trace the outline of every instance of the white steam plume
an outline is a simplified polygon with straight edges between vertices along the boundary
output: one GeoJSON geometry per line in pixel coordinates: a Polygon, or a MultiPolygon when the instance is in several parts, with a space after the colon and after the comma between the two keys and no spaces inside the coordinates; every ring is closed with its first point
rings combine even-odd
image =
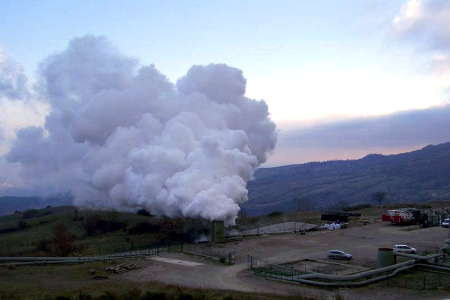
{"type": "Polygon", "coordinates": [[[11,162],[21,163],[23,175],[48,186],[57,186],[61,192],[70,188],[78,205],[105,206],[120,209],[143,207],[155,214],[170,216],[202,217],[209,220],[224,220],[227,225],[234,224],[241,203],[247,200],[246,184],[257,167],[266,160],[266,156],[274,149],[276,142],[275,124],[269,119],[268,108],[264,101],[256,101],[245,97],[246,82],[241,70],[224,65],[194,66],[174,85],[152,65],[136,70],[137,62],[118,53],[106,38],[88,36],[70,41],[69,48],[46,59],[40,66],[40,91],[49,101],[52,109],[46,120],[45,128],[32,127],[21,130],[7,158],[11,162]]]}

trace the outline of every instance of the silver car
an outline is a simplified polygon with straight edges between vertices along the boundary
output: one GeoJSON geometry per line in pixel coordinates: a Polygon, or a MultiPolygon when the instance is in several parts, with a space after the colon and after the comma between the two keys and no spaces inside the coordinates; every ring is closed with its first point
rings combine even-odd
{"type": "Polygon", "coordinates": [[[341,259],[348,260],[352,259],[352,255],[341,250],[330,250],[328,254],[328,258],[333,259],[341,259]]]}
{"type": "Polygon", "coordinates": [[[393,247],[393,251],[398,252],[406,253],[411,254],[416,254],[417,252],[417,250],[416,249],[411,247],[407,245],[396,245],[393,247]]]}

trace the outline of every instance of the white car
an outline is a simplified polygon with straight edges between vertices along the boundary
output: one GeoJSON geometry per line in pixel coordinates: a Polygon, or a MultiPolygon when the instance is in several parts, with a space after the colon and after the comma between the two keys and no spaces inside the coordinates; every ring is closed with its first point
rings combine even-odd
{"type": "Polygon", "coordinates": [[[450,226],[450,218],[445,218],[447,219],[442,220],[441,225],[442,227],[447,228],[450,226]]]}
{"type": "Polygon", "coordinates": [[[393,247],[393,251],[398,252],[412,254],[416,254],[417,252],[417,250],[416,249],[411,247],[407,245],[396,245],[393,247]]]}
{"type": "Polygon", "coordinates": [[[330,250],[328,254],[328,258],[333,259],[341,259],[348,260],[352,259],[352,255],[343,251],[339,250],[330,250]]]}

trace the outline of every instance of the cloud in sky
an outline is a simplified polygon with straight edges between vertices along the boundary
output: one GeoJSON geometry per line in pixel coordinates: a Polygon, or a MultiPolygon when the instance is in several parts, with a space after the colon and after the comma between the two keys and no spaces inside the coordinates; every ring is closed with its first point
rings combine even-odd
{"type": "Polygon", "coordinates": [[[418,47],[424,50],[443,50],[448,51],[450,44],[450,4],[448,1],[436,0],[423,1],[419,0],[412,0],[405,3],[399,14],[395,18],[393,22],[394,32],[399,38],[417,43],[418,47]]]}
{"type": "MultiPolygon", "coordinates": [[[[365,92],[360,93],[354,107],[361,105],[369,107],[376,115],[363,117],[351,116],[343,117],[343,112],[334,118],[340,118],[340,121],[319,120],[313,125],[303,126],[301,122],[290,126],[281,131],[275,155],[269,160],[268,165],[288,164],[295,161],[302,162],[318,160],[358,158],[372,152],[389,154],[410,151],[430,144],[450,142],[450,107],[448,100],[444,100],[439,104],[435,100],[440,98],[430,93],[433,89],[424,89],[418,98],[416,87],[424,85],[420,79],[416,82],[409,81],[401,86],[402,93],[393,94],[394,89],[386,89],[390,84],[380,84],[383,93],[374,93],[363,85],[373,82],[381,83],[386,80],[399,87],[396,77],[387,78],[383,75],[368,82],[366,77],[360,79],[366,82],[359,83],[356,79],[348,82],[355,83],[356,89],[361,86],[365,92]],[[409,109],[396,107],[400,102],[418,109],[409,109]],[[380,115],[389,111],[390,114],[380,115]],[[378,110],[384,108],[383,112],[378,110]]],[[[428,1],[412,0],[405,2],[388,27],[389,42],[410,46],[414,51],[412,58],[425,62],[424,69],[434,75],[431,82],[450,97],[450,1],[428,1]]],[[[350,112],[352,108],[343,107],[344,110],[350,112]]],[[[330,86],[324,86],[323,90],[328,91],[330,86]]]]}
{"type": "Polygon", "coordinates": [[[48,105],[44,102],[32,96],[28,84],[27,78],[24,73],[23,68],[15,61],[9,57],[0,49],[0,156],[8,152],[12,141],[16,138],[16,134],[19,129],[29,126],[43,126],[45,116],[48,112],[48,105]]]}
{"type": "Polygon", "coordinates": [[[241,70],[223,64],[197,65],[190,68],[186,75],[173,84],[152,65],[139,68],[137,60],[120,54],[105,37],[87,36],[71,40],[66,50],[47,57],[40,66],[37,94],[48,102],[51,109],[45,120],[45,126],[30,126],[20,129],[9,153],[5,156],[15,171],[19,168],[21,181],[16,185],[44,187],[53,192],[65,192],[69,189],[74,194],[76,204],[126,209],[138,207],[149,209],[153,214],[171,216],[202,217],[209,220],[222,220],[229,225],[234,224],[241,203],[247,200],[246,183],[260,164],[264,163],[276,144],[277,136],[275,124],[270,120],[267,103],[245,97],[246,81],[241,70]]]}
{"type": "Polygon", "coordinates": [[[405,111],[387,115],[347,119],[324,124],[298,128],[282,131],[279,136],[279,141],[275,153],[269,160],[268,165],[288,164],[293,161],[303,162],[314,160],[320,161],[324,160],[358,158],[370,153],[382,153],[387,154],[404,152],[414,150],[430,144],[436,144],[450,141],[450,103],[426,109],[405,111]],[[309,157],[306,161],[303,157],[309,157]]]}
{"type": "MultiPolygon", "coordinates": [[[[429,1],[411,0],[404,5],[400,13],[394,20],[392,25],[394,36],[402,42],[410,43],[418,52],[427,57],[428,61],[428,69],[438,76],[437,78],[442,88],[446,89],[450,89],[450,2],[441,0],[429,1]]],[[[450,90],[446,93],[450,96],[450,90]]]]}
{"type": "Polygon", "coordinates": [[[0,97],[6,97],[12,99],[23,99],[28,97],[27,79],[21,66],[3,53],[2,49],[0,47],[0,97]]]}

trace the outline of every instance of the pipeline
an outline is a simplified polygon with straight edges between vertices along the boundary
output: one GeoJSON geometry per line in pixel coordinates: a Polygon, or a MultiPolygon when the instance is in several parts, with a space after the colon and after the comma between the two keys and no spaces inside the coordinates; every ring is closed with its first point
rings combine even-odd
{"type": "Polygon", "coordinates": [[[159,255],[159,250],[157,251],[140,251],[128,252],[112,254],[105,256],[79,257],[0,257],[0,261],[6,262],[8,263],[1,263],[0,266],[19,265],[34,265],[57,264],[71,264],[89,262],[104,261],[118,259],[147,256],[159,255]]]}
{"type": "Polygon", "coordinates": [[[450,273],[450,266],[446,265],[432,263],[426,264],[419,263],[415,266],[421,267],[434,269],[442,271],[446,271],[450,273]]]}
{"type": "Polygon", "coordinates": [[[372,283],[383,280],[388,279],[395,276],[399,273],[410,269],[415,267],[415,265],[409,265],[411,266],[406,266],[399,268],[392,272],[392,273],[372,278],[364,280],[365,281],[351,282],[322,282],[305,279],[298,279],[292,280],[298,282],[317,286],[328,287],[338,287],[351,286],[353,287],[360,286],[372,283]]]}
{"type": "Polygon", "coordinates": [[[357,280],[365,277],[369,277],[381,273],[385,273],[404,267],[410,266],[416,263],[413,261],[409,261],[401,263],[394,265],[385,267],[349,275],[331,275],[319,273],[307,274],[303,275],[299,275],[298,278],[305,279],[318,279],[334,281],[344,281],[357,280]]]}
{"type": "Polygon", "coordinates": [[[427,261],[427,260],[436,258],[446,255],[443,253],[441,253],[429,255],[422,256],[424,255],[410,254],[398,252],[394,252],[394,255],[397,256],[401,256],[406,257],[413,258],[417,260],[423,260],[427,261]]]}
{"type": "MultiPolygon", "coordinates": [[[[399,273],[417,267],[426,267],[444,271],[450,272],[450,266],[436,263],[419,263],[412,260],[401,263],[373,270],[365,271],[360,273],[348,275],[331,275],[318,273],[299,275],[289,278],[284,278],[284,280],[325,287],[360,286],[391,278],[395,276],[399,273]],[[317,280],[322,280],[335,281],[331,282],[315,281],[317,280]],[[371,278],[371,277],[380,274],[384,274],[379,276],[371,278]],[[367,280],[359,281],[355,281],[364,278],[367,280]]],[[[441,254],[437,255],[421,256],[415,258],[424,261],[441,256],[441,254]]]]}
{"type": "Polygon", "coordinates": [[[400,256],[405,256],[414,258],[415,260],[408,261],[394,265],[350,275],[331,275],[318,273],[298,275],[289,279],[285,278],[284,280],[293,281],[318,286],[328,287],[333,286],[333,287],[350,286],[360,286],[391,278],[395,276],[399,273],[416,267],[421,267],[430,268],[442,271],[450,272],[450,265],[446,264],[429,262],[427,263],[420,263],[432,259],[436,259],[444,254],[437,254],[425,256],[406,254],[406,255],[402,253],[400,256]],[[312,280],[312,279],[333,281],[335,282],[325,282],[312,280]],[[387,274],[371,278],[371,276],[385,273],[387,274]],[[370,278],[362,281],[355,281],[364,278],[370,278]],[[394,271],[391,273],[387,272],[394,271]]]}

